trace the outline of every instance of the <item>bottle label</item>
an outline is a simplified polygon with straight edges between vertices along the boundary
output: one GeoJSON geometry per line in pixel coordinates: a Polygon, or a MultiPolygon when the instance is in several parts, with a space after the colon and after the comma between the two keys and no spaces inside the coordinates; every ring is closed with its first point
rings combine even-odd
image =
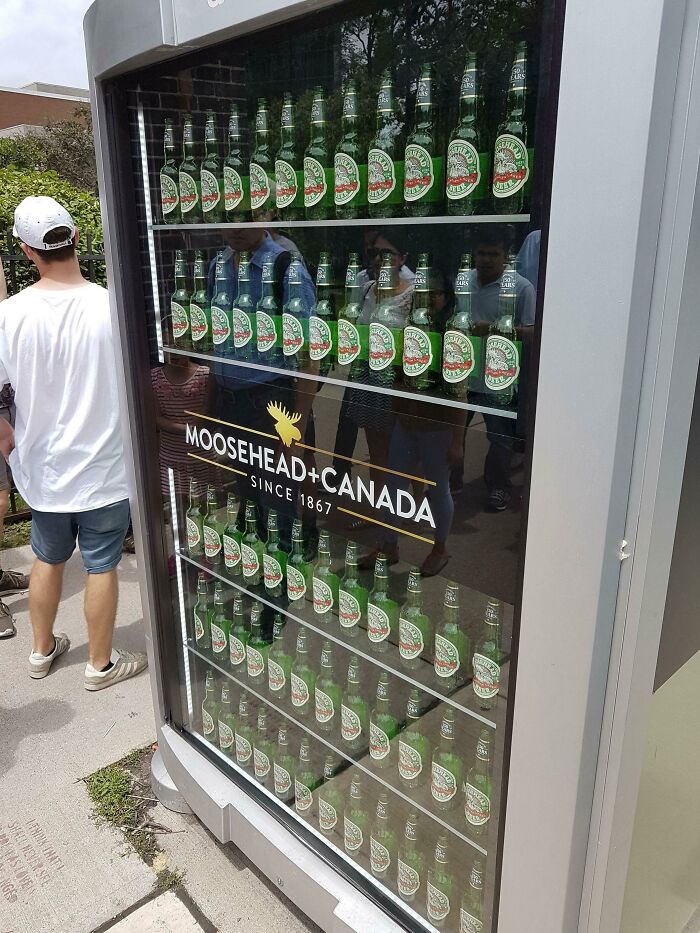
{"type": "Polygon", "coordinates": [[[224,560],[226,568],[231,569],[237,567],[241,560],[241,551],[239,543],[236,539],[224,534],[223,537],[223,544],[224,560]]]}
{"type": "Polygon", "coordinates": [[[348,204],[356,197],[360,189],[360,178],[359,167],[353,158],[347,154],[341,152],[335,154],[334,167],[335,177],[334,196],[335,204],[340,206],[348,204]]]}
{"type": "Polygon", "coordinates": [[[496,140],[494,155],[493,195],[498,198],[504,198],[514,194],[524,187],[529,177],[529,160],[527,148],[521,139],[511,134],[501,134],[496,140]]]}
{"type": "Polygon", "coordinates": [[[287,595],[290,600],[295,601],[304,597],[306,593],[306,582],[303,574],[297,568],[290,564],[287,564],[287,595]]]}
{"type": "Polygon", "coordinates": [[[370,741],[369,748],[371,757],[376,760],[381,760],[388,756],[390,752],[390,743],[388,735],[378,726],[370,720],[370,741]]]}
{"type": "Polygon", "coordinates": [[[326,357],[330,353],[332,346],[332,332],[327,322],[318,316],[312,315],[309,320],[309,355],[312,360],[320,360],[326,357]]]}
{"type": "Polygon", "coordinates": [[[346,851],[352,852],[360,849],[363,843],[363,834],[361,828],[346,816],[344,818],[344,844],[346,851]]]}
{"type": "Polygon", "coordinates": [[[319,796],[319,824],[322,831],[329,832],[337,825],[338,818],[336,809],[327,801],[323,797],[319,796]]]}
{"type": "Polygon", "coordinates": [[[285,312],[282,317],[283,349],[283,353],[285,357],[291,357],[298,353],[304,342],[303,328],[300,320],[296,317],[285,312]]]}
{"type": "Polygon", "coordinates": [[[346,365],[354,361],[359,355],[361,349],[359,332],[356,326],[346,319],[339,319],[337,326],[337,359],[339,364],[346,365]]]}
{"type": "Polygon", "coordinates": [[[188,549],[195,549],[199,544],[201,539],[200,536],[199,524],[187,516],[186,522],[187,538],[188,549]]]}
{"type": "Polygon", "coordinates": [[[408,202],[418,201],[426,195],[433,185],[434,181],[434,170],[432,157],[428,151],[420,145],[409,143],[406,147],[404,165],[404,200],[408,202]]]}
{"type": "Polygon", "coordinates": [[[263,554],[263,565],[264,581],[266,589],[273,589],[281,583],[283,579],[283,571],[280,563],[274,556],[267,554],[263,554]]]}
{"type": "Polygon", "coordinates": [[[233,635],[229,635],[229,655],[231,665],[235,667],[243,663],[246,659],[246,648],[244,643],[240,639],[233,635]]]}
{"type": "Polygon", "coordinates": [[[370,837],[370,859],[371,869],[373,873],[378,874],[384,873],[390,867],[391,859],[390,854],[387,848],[373,837],[370,837]]]}
{"type": "Polygon", "coordinates": [[[444,381],[450,384],[455,384],[463,381],[469,376],[473,368],[475,360],[474,348],[470,338],[459,331],[449,330],[444,335],[443,344],[442,374],[444,381]]]}
{"type": "Polygon", "coordinates": [[[182,214],[186,214],[192,211],[197,205],[199,200],[199,196],[197,184],[194,178],[188,173],[180,171],[179,174],[180,200],[180,205],[182,214]]]}
{"type": "Polygon", "coordinates": [[[457,673],[460,666],[460,659],[459,652],[455,644],[448,639],[436,632],[435,639],[435,648],[434,669],[438,677],[450,677],[457,673]]]}
{"type": "Polygon", "coordinates": [[[276,160],[275,165],[276,191],[276,205],[279,210],[291,205],[294,201],[297,195],[297,177],[296,172],[292,165],[286,161],[282,160],[276,160]]]}
{"type": "Polygon", "coordinates": [[[268,755],[256,748],[254,748],[254,771],[256,778],[263,779],[270,773],[271,765],[268,755]]]}
{"type": "Polygon", "coordinates": [[[331,697],[317,687],[315,689],[315,711],[316,721],[320,723],[327,723],[331,721],[335,713],[333,701],[331,697]]]}
{"type": "Polygon", "coordinates": [[[306,785],[295,779],[294,785],[295,787],[295,807],[297,811],[303,812],[307,810],[312,806],[313,800],[312,792],[306,785]]]}
{"type": "Polygon", "coordinates": [[[476,696],[483,699],[489,699],[497,696],[500,688],[500,666],[490,658],[476,652],[473,657],[473,686],[476,696]]]}
{"type": "Polygon", "coordinates": [[[467,141],[460,139],[455,139],[449,144],[447,152],[447,164],[446,195],[449,200],[460,200],[471,194],[477,187],[481,180],[481,170],[479,154],[473,145],[467,141]]]}
{"type": "Polygon", "coordinates": [[[231,329],[228,316],[226,312],[213,304],[211,309],[212,319],[212,336],[214,345],[220,345],[229,339],[231,333],[231,329]]]}
{"type": "Polygon", "coordinates": [[[449,899],[444,892],[441,891],[428,881],[427,884],[427,911],[430,918],[436,921],[442,921],[447,917],[450,911],[450,904],[449,899]]]}
{"type": "Polygon", "coordinates": [[[213,559],[221,550],[221,538],[216,530],[210,526],[205,524],[203,528],[204,536],[204,544],[205,556],[210,559],[213,559]]]}
{"type": "Polygon", "coordinates": [[[460,88],[460,98],[470,98],[476,96],[476,73],[472,70],[464,70],[460,88]]]}
{"type": "Polygon", "coordinates": [[[251,678],[258,677],[264,673],[265,664],[263,655],[256,649],[248,645],[247,648],[247,669],[248,677],[251,678]]]}
{"type": "Polygon", "coordinates": [[[179,203],[179,197],[177,185],[171,177],[165,174],[160,173],[161,203],[162,213],[165,217],[175,211],[179,203]]]}
{"type": "Polygon", "coordinates": [[[291,777],[288,771],[276,763],[275,762],[273,769],[275,792],[280,795],[288,793],[292,785],[291,777]]]}
{"type": "Polygon", "coordinates": [[[399,740],[398,757],[398,768],[399,774],[405,781],[411,781],[417,778],[423,770],[423,764],[421,755],[417,750],[407,743],[399,740]]]}
{"type": "Polygon", "coordinates": [[[374,371],[381,371],[393,364],[396,356],[396,347],[393,332],[383,324],[372,322],[369,327],[369,368],[374,371]]]}
{"type": "Polygon", "coordinates": [[[437,763],[433,760],[432,767],[431,792],[434,800],[443,803],[447,802],[454,798],[457,791],[457,781],[454,774],[437,763]]]}
{"type": "Polygon", "coordinates": [[[221,200],[221,194],[219,182],[216,176],[211,172],[205,169],[201,169],[201,180],[202,202],[203,212],[206,213],[216,208],[221,200]]]}
{"type": "Polygon", "coordinates": [[[196,641],[199,642],[204,636],[204,626],[201,617],[196,611],[194,614],[194,624],[196,641]]]}
{"type": "Polygon", "coordinates": [[[211,625],[211,636],[213,653],[216,655],[220,655],[226,650],[227,644],[226,634],[219,626],[212,622],[211,625]]]}
{"type": "Polygon", "coordinates": [[[384,150],[373,148],[368,151],[368,200],[370,204],[377,204],[385,200],[392,193],[396,186],[396,173],[394,161],[384,150]]]}
{"type": "Polygon", "coordinates": [[[237,171],[229,166],[224,166],[224,202],[226,211],[231,212],[240,204],[244,197],[243,183],[241,177],[237,171]]]}
{"type": "Polygon", "coordinates": [[[486,387],[491,391],[504,391],[516,382],[519,374],[519,354],[518,349],[514,342],[499,335],[492,334],[488,336],[486,343],[485,358],[485,371],[484,375],[486,387]]]}
{"type": "Polygon", "coordinates": [[[235,737],[236,760],[240,764],[244,764],[250,761],[252,754],[252,748],[251,744],[247,738],[236,732],[235,737]]]}
{"type": "Polygon", "coordinates": [[[191,335],[194,342],[202,340],[206,336],[208,329],[208,324],[206,315],[203,309],[191,302],[190,307],[191,335]]]}
{"type": "Polygon", "coordinates": [[[271,692],[278,692],[282,690],[286,683],[286,678],[284,670],[278,663],[271,658],[268,658],[268,685],[271,692]]]}
{"type": "Polygon", "coordinates": [[[277,341],[277,332],[274,319],[266,312],[262,311],[256,311],[257,346],[259,353],[265,353],[274,347],[277,341]]]}
{"type": "Polygon", "coordinates": [[[245,543],[241,544],[243,572],[244,577],[252,577],[259,573],[260,568],[258,555],[256,551],[245,543]]]}
{"type": "Polygon", "coordinates": [[[250,316],[244,311],[234,306],[231,313],[232,317],[232,324],[234,343],[234,347],[238,349],[248,344],[252,338],[252,325],[250,316]]]}
{"type": "Polygon", "coordinates": [[[424,649],[424,645],[423,634],[421,629],[406,619],[401,616],[399,624],[399,649],[401,657],[405,659],[411,660],[420,656],[424,649]]]}
{"type": "Polygon", "coordinates": [[[333,594],[330,586],[321,579],[313,576],[313,605],[315,613],[322,615],[330,612],[333,606],[333,594]]]}
{"type": "Polygon", "coordinates": [[[355,596],[348,592],[341,589],[339,591],[339,617],[340,625],[345,628],[351,628],[355,626],[359,623],[361,616],[361,609],[359,601],[355,596]]]}
{"type": "Polygon", "coordinates": [[[433,360],[432,348],[427,332],[410,325],[404,329],[403,363],[403,370],[406,375],[417,376],[427,371],[431,365],[433,360]]]}
{"type": "Polygon", "coordinates": [[[225,723],[219,720],[218,723],[219,739],[220,749],[223,751],[230,749],[234,743],[234,734],[230,727],[225,723]]]}
{"type": "Polygon", "coordinates": [[[326,174],[323,167],[319,161],[309,156],[304,156],[304,204],[306,208],[312,207],[320,202],[326,194],[327,190],[326,174]]]}
{"type": "Polygon", "coordinates": [[[465,783],[465,817],[468,823],[475,826],[482,826],[488,822],[490,815],[490,800],[482,791],[470,784],[465,783]]]}
{"type": "Polygon", "coordinates": [[[390,632],[390,621],[387,613],[378,606],[368,602],[367,625],[367,629],[368,639],[374,643],[378,643],[386,639],[390,632]]]}
{"type": "Polygon", "coordinates": [[[304,707],[309,701],[310,696],[309,691],[309,687],[305,681],[293,672],[291,674],[291,693],[292,705],[297,708],[304,707]]]}
{"type": "Polygon", "coordinates": [[[482,921],[478,919],[468,912],[463,908],[460,909],[460,933],[482,933],[483,929],[483,925],[482,921]]]}
{"type": "Polygon", "coordinates": [[[173,336],[176,339],[184,337],[188,331],[189,323],[186,310],[182,305],[175,301],[171,301],[171,316],[173,336]]]}
{"type": "Polygon", "coordinates": [[[207,710],[202,707],[203,730],[204,736],[207,737],[213,734],[215,725],[212,717],[207,710]]]}
{"type": "Polygon", "coordinates": [[[348,742],[352,742],[356,740],[360,737],[362,730],[360,717],[351,709],[343,704],[341,707],[341,734],[343,739],[348,742]]]}
{"type": "Polygon", "coordinates": [[[420,876],[416,870],[401,860],[399,858],[398,863],[398,875],[397,879],[399,894],[405,898],[414,896],[420,888],[420,876]]]}
{"type": "Polygon", "coordinates": [[[258,163],[250,162],[250,186],[251,206],[254,210],[262,208],[270,196],[271,190],[270,180],[265,170],[258,163]]]}

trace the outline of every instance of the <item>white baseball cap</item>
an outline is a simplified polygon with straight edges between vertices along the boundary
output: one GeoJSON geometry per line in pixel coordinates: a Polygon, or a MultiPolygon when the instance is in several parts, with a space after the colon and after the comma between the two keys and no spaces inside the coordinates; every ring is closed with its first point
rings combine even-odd
{"type": "Polygon", "coordinates": [[[54,199],[48,196],[28,196],[15,208],[13,234],[23,242],[34,249],[51,250],[73,244],[76,228],[72,218],[68,211],[54,199]],[[46,244],[43,239],[50,231],[66,226],[71,232],[70,237],[56,243],[46,244]]]}

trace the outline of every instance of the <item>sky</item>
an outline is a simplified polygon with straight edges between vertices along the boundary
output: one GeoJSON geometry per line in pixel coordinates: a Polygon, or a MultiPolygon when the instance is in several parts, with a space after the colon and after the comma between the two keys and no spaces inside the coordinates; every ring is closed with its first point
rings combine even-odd
{"type": "Polygon", "coordinates": [[[93,0],[0,0],[0,86],[17,87],[36,81],[88,89],[82,26],[82,18],[93,0]]]}

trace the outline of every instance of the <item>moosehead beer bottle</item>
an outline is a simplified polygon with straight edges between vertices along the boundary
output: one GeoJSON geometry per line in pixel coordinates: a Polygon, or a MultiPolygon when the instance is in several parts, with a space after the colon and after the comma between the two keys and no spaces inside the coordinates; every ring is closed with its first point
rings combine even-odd
{"type": "Polygon", "coordinates": [[[322,531],[319,536],[317,559],[313,569],[313,605],[315,616],[326,624],[330,623],[332,611],[338,604],[339,582],[338,576],[332,571],[330,547],[330,537],[328,531],[322,531]]]}
{"type": "Polygon", "coordinates": [[[276,203],[279,219],[290,220],[299,220],[304,218],[304,177],[302,167],[302,160],[296,143],[295,120],[295,108],[291,93],[285,93],[282,104],[280,146],[275,158],[276,203]]]}
{"type": "Polygon", "coordinates": [[[312,765],[309,738],[303,737],[300,744],[299,758],[295,773],[295,808],[298,813],[308,818],[312,817],[314,800],[313,796],[314,792],[320,783],[312,765]]]}
{"type": "Polygon", "coordinates": [[[258,712],[256,732],[253,743],[254,774],[257,781],[267,788],[272,789],[273,777],[272,762],[274,757],[275,747],[269,736],[267,713],[266,708],[261,708],[258,712]]]}
{"type": "Polygon", "coordinates": [[[413,568],[409,575],[406,600],[400,611],[399,624],[399,650],[401,665],[408,670],[417,670],[421,665],[421,659],[431,643],[431,625],[429,617],[422,610],[422,591],[421,576],[419,568],[413,568]]]}
{"type": "Polygon", "coordinates": [[[468,887],[462,898],[460,910],[460,933],[483,933],[483,862],[477,857],[473,862],[469,878],[468,887]]]}
{"type": "Polygon", "coordinates": [[[435,851],[433,865],[428,874],[426,898],[427,913],[430,920],[437,929],[444,929],[451,923],[448,919],[452,906],[452,901],[454,894],[454,875],[450,870],[448,858],[448,839],[447,835],[441,835],[438,839],[435,851]]]}
{"type": "Polygon", "coordinates": [[[326,100],[322,87],[317,87],[314,92],[311,110],[310,131],[310,142],[304,154],[304,199],[305,215],[308,220],[328,218],[331,214],[333,199],[333,176],[332,159],[327,134],[326,100]]]}
{"type": "Polygon", "coordinates": [[[432,65],[424,63],[419,77],[415,105],[414,131],[408,136],[404,159],[404,189],[405,213],[409,216],[429,216],[437,213],[442,203],[444,187],[444,161],[438,144],[433,95],[433,82],[432,65]]]}
{"type": "Polygon", "coordinates": [[[376,559],[374,573],[374,584],[368,599],[367,614],[367,635],[371,650],[375,653],[382,654],[388,652],[390,645],[390,638],[394,638],[397,633],[399,609],[398,605],[389,595],[388,558],[380,552],[376,559]]]}
{"type": "Polygon", "coordinates": [[[491,738],[488,730],[482,730],[478,739],[475,760],[467,775],[464,786],[465,796],[465,816],[468,829],[472,835],[482,836],[487,832],[490,818],[491,781],[490,776],[490,746],[491,738]]]}
{"type": "Polygon", "coordinates": [[[318,792],[318,807],[319,829],[325,835],[331,835],[338,830],[344,802],[343,797],[334,782],[334,778],[336,767],[335,756],[331,753],[326,756],[324,764],[323,781],[318,792]]]}
{"type": "Polygon", "coordinates": [[[229,579],[239,580],[242,572],[241,561],[241,545],[242,533],[239,527],[240,501],[235,493],[229,492],[227,496],[226,522],[222,537],[222,541],[224,560],[224,572],[229,579]]]}
{"type": "Polygon", "coordinates": [[[191,349],[189,311],[190,296],[187,287],[187,270],[186,251],[177,249],[175,264],[175,290],[172,295],[170,304],[171,312],[171,321],[173,340],[175,346],[180,349],[191,349]]]}
{"type": "Polygon", "coordinates": [[[349,257],[346,275],[345,304],[339,311],[337,327],[337,362],[342,371],[351,379],[357,375],[358,365],[353,363],[359,359],[362,347],[358,325],[362,309],[363,290],[362,283],[358,284],[361,268],[359,253],[351,252],[349,257]]]}
{"type": "Polygon", "coordinates": [[[194,272],[194,291],[190,300],[190,329],[193,351],[201,353],[210,353],[212,349],[212,329],[211,310],[207,285],[207,264],[203,250],[197,250],[195,255],[194,272]]]}
{"type": "Polygon", "coordinates": [[[255,732],[250,720],[249,696],[244,690],[240,695],[238,713],[235,726],[235,741],[236,761],[239,766],[247,770],[251,770],[253,766],[253,743],[255,732]]]}
{"type": "Polygon", "coordinates": [[[324,641],[321,653],[319,674],[315,684],[315,719],[318,730],[325,733],[335,733],[340,715],[342,696],[342,690],[335,675],[333,651],[330,641],[324,641]]]}
{"type": "Polygon", "coordinates": [[[190,113],[185,116],[183,135],[183,158],[180,164],[178,173],[180,209],[182,223],[197,223],[202,221],[201,198],[200,163],[198,156],[198,149],[195,137],[193,119],[190,113]]]}
{"type": "Polygon", "coordinates": [[[455,282],[455,312],[448,321],[443,339],[442,368],[443,392],[450,397],[461,400],[467,399],[469,385],[468,378],[473,372],[475,364],[475,354],[472,339],[473,322],[472,317],[472,298],[473,290],[470,254],[463,254],[455,282]]]}
{"type": "Polygon", "coordinates": [[[303,599],[312,589],[312,565],[304,560],[303,528],[301,520],[296,519],[293,524],[291,537],[292,543],[292,550],[287,563],[287,598],[293,602],[303,599]]]}
{"type": "Polygon", "coordinates": [[[367,700],[363,696],[360,684],[360,665],[359,658],[353,654],[348,667],[347,683],[341,707],[341,735],[343,742],[343,747],[351,752],[359,751],[364,747],[368,739],[369,717],[369,706],[367,700]]]}
{"type": "Polygon", "coordinates": [[[380,675],[377,686],[375,705],[370,714],[369,737],[370,741],[369,746],[370,756],[375,766],[382,770],[392,767],[396,759],[395,751],[391,743],[398,731],[398,723],[391,711],[390,686],[390,675],[384,670],[380,675]]]}
{"type": "Polygon", "coordinates": [[[480,94],[479,96],[477,61],[475,53],[469,52],[467,58],[460,89],[459,122],[451,134],[447,152],[446,181],[447,211],[450,216],[483,213],[488,192],[490,177],[490,157],[486,142],[486,134],[479,120],[480,94]]]}
{"type": "Polygon", "coordinates": [[[207,565],[214,570],[219,569],[221,563],[222,543],[222,536],[225,525],[219,518],[219,508],[216,487],[210,483],[207,488],[207,495],[206,512],[203,523],[204,552],[207,565]]]}
{"type": "Polygon", "coordinates": [[[246,657],[248,681],[251,685],[259,686],[267,682],[266,664],[269,651],[269,644],[262,633],[262,605],[256,601],[251,608],[251,627],[250,636],[246,648],[246,657]]]}
{"type": "Polygon", "coordinates": [[[308,632],[304,629],[300,629],[297,636],[296,655],[291,672],[291,702],[295,715],[305,719],[310,717],[313,705],[312,696],[315,703],[315,689],[316,675],[309,663],[308,652],[308,632]]]}
{"type": "Polygon", "coordinates": [[[288,369],[297,369],[305,355],[303,351],[305,341],[304,328],[306,321],[306,309],[303,293],[303,264],[297,256],[291,260],[288,270],[287,284],[288,288],[288,300],[283,307],[282,320],[282,347],[285,364],[288,369]]]}
{"type": "Polygon", "coordinates": [[[331,324],[336,319],[335,298],[335,293],[333,285],[333,270],[330,252],[322,251],[319,258],[316,285],[316,303],[309,321],[309,355],[311,360],[319,361],[319,374],[325,377],[330,370],[332,363],[332,356],[333,340],[331,324]]]}
{"type": "Polygon", "coordinates": [[[223,163],[219,148],[219,141],[216,122],[216,114],[212,111],[208,111],[205,127],[205,155],[201,165],[200,173],[203,220],[207,223],[221,223],[224,218],[223,178],[223,163]]]}
{"type": "Polygon", "coordinates": [[[531,161],[531,152],[528,148],[528,130],[525,112],[527,88],[527,44],[521,41],[517,46],[510,78],[505,121],[499,126],[494,151],[493,182],[492,186],[496,212],[503,214],[517,214],[527,210],[526,198],[527,186],[532,168],[531,161]]]}
{"type": "Polygon", "coordinates": [[[245,618],[245,605],[243,595],[238,592],[234,598],[232,623],[229,635],[229,659],[232,670],[238,680],[242,681],[245,668],[247,643],[250,637],[250,631],[245,618]]]}
{"type": "Polygon", "coordinates": [[[394,96],[394,84],[391,71],[387,69],[381,78],[377,102],[376,132],[367,155],[368,171],[367,193],[369,209],[368,213],[371,218],[383,218],[399,216],[402,209],[404,182],[404,164],[402,160],[403,152],[400,143],[402,128],[394,96]]]}
{"type": "Polygon", "coordinates": [[[334,188],[335,214],[338,219],[345,219],[363,217],[367,203],[366,195],[367,169],[365,161],[366,146],[360,140],[356,83],[351,79],[346,85],[343,100],[342,129],[343,134],[335,152],[334,167],[334,188]]]}
{"type": "Polygon", "coordinates": [[[223,164],[224,194],[224,202],[226,222],[242,222],[250,220],[250,190],[249,163],[244,157],[238,106],[236,103],[231,103],[228,130],[228,153],[223,164]]]}
{"type": "Polygon", "coordinates": [[[277,512],[272,508],[268,514],[267,537],[263,559],[263,570],[265,591],[268,596],[283,596],[285,575],[287,559],[287,553],[280,547],[277,517],[277,512]]]}
{"type": "Polygon", "coordinates": [[[203,538],[203,516],[201,510],[201,496],[196,478],[191,478],[189,486],[189,503],[186,516],[187,551],[191,557],[198,557],[204,554],[203,538]]]}
{"type": "Polygon", "coordinates": [[[281,361],[279,357],[279,348],[281,344],[281,309],[276,294],[276,268],[275,255],[270,251],[263,257],[261,297],[256,308],[256,328],[257,350],[260,362],[273,366],[278,365],[281,361]]]}
{"type": "Polygon", "coordinates": [[[202,703],[202,731],[203,737],[214,743],[217,737],[216,730],[216,724],[218,720],[218,703],[216,699],[216,682],[213,670],[211,668],[207,671],[205,690],[205,697],[202,703]]]}
{"type": "Polygon", "coordinates": [[[289,686],[293,659],[287,648],[286,641],[286,622],[280,614],[276,614],[273,623],[273,639],[268,658],[268,688],[270,696],[278,703],[286,700],[289,694],[289,686]]]}
{"type": "Polygon", "coordinates": [[[361,855],[366,854],[367,844],[367,837],[369,826],[369,813],[365,804],[361,776],[353,777],[348,800],[344,812],[344,846],[346,853],[357,859],[361,855]]]}
{"type": "Polygon", "coordinates": [[[232,347],[232,319],[231,315],[233,300],[229,285],[229,279],[226,273],[226,261],[222,251],[216,257],[214,293],[211,300],[212,342],[215,348],[227,355],[232,347]]]}
{"type": "Polygon", "coordinates": [[[394,265],[391,252],[385,251],[383,255],[376,287],[377,293],[377,304],[369,325],[369,368],[372,383],[389,387],[394,384],[396,377],[396,367],[402,364],[397,345],[396,310],[393,300],[398,287],[398,272],[394,265]]]}
{"type": "Polygon", "coordinates": [[[255,124],[255,148],[251,156],[250,167],[250,196],[253,221],[261,221],[273,218],[276,210],[275,195],[274,156],[272,152],[272,142],[269,121],[268,105],[266,99],[259,98],[255,124]]]}
{"type": "Polygon", "coordinates": [[[501,603],[494,599],[489,599],[486,608],[483,621],[481,636],[476,645],[472,661],[473,671],[473,688],[479,707],[484,710],[492,709],[496,706],[500,687],[502,657],[500,632],[501,628],[501,603]]]}
{"type": "Polygon", "coordinates": [[[454,724],[454,710],[448,706],[444,712],[441,725],[439,745],[434,749],[432,761],[431,778],[431,792],[434,808],[441,811],[453,809],[457,803],[457,795],[462,783],[462,761],[456,750],[454,724]]]}
{"type": "Polygon", "coordinates": [[[196,648],[201,652],[208,655],[211,653],[211,611],[209,590],[205,574],[200,571],[197,581],[197,599],[193,608],[193,616],[196,648]]]}
{"type": "Polygon", "coordinates": [[[238,256],[238,286],[237,295],[232,310],[232,320],[234,347],[236,359],[247,361],[252,360],[254,348],[254,335],[255,305],[251,292],[250,272],[249,268],[250,254],[246,251],[241,251],[238,256]]]}
{"type": "Polygon", "coordinates": [[[486,391],[490,396],[493,405],[506,406],[512,403],[520,370],[520,359],[515,322],[517,294],[516,285],[515,258],[511,256],[501,277],[499,297],[498,318],[491,324],[486,342],[484,378],[486,391]]]}
{"type": "Polygon", "coordinates": [[[214,589],[214,601],[210,625],[212,657],[221,667],[225,663],[229,649],[229,638],[231,623],[227,618],[224,602],[223,584],[217,580],[214,589]]]}
{"type": "Polygon", "coordinates": [[[398,750],[398,771],[400,782],[404,787],[413,788],[420,786],[425,783],[430,755],[430,744],[420,728],[421,706],[420,694],[417,689],[412,689],[407,704],[405,725],[399,737],[398,750]]]}
{"type": "Polygon", "coordinates": [[[255,503],[249,500],[246,504],[245,513],[245,531],[241,542],[243,581],[246,587],[256,587],[262,582],[262,572],[264,547],[257,531],[257,520],[255,503]]]}
{"type": "Polygon", "coordinates": [[[293,784],[293,778],[295,767],[295,761],[289,751],[287,726],[281,726],[278,731],[277,747],[274,758],[273,770],[275,795],[280,799],[288,803],[294,795],[293,784]]]}
{"type": "Polygon", "coordinates": [[[370,866],[372,874],[378,878],[384,879],[388,878],[396,862],[397,850],[397,840],[395,831],[391,826],[389,815],[389,795],[385,792],[381,792],[377,802],[375,819],[370,832],[370,866]]]}
{"type": "Polygon", "coordinates": [[[460,629],[459,590],[457,584],[448,583],[445,592],[442,619],[435,633],[434,650],[434,670],[436,679],[442,690],[451,691],[456,687],[470,656],[469,637],[460,629]]]}
{"type": "Polygon", "coordinates": [[[418,843],[418,817],[415,812],[411,812],[406,823],[403,841],[398,853],[397,864],[397,889],[400,896],[406,903],[413,903],[419,895],[425,879],[425,858],[418,843]]]}
{"type": "Polygon", "coordinates": [[[368,598],[367,590],[360,582],[357,561],[357,546],[355,542],[348,542],[346,550],[345,573],[339,587],[339,621],[346,637],[350,639],[358,638],[360,633],[359,624],[362,618],[366,618],[368,598]]]}
{"type": "Polygon", "coordinates": [[[428,253],[420,254],[414,282],[414,289],[409,322],[404,330],[403,347],[403,364],[404,382],[407,387],[418,390],[427,390],[435,385],[437,377],[432,367],[434,354],[430,336],[433,329],[430,308],[429,293],[431,272],[428,253]]]}
{"type": "Polygon", "coordinates": [[[160,170],[161,211],[164,224],[177,223],[180,218],[178,209],[179,205],[179,195],[178,186],[179,176],[176,157],[173,122],[171,118],[166,118],[164,134],[164,161],[160,170]]]}
{"type": "Polygon", "coordinates": [[[234,757],[235,753],[234,746],[235,715],[233,714],[230,693],[230,687],[228,683],[222,684],[221,701],[218,710],[217,730],[219,747],[222,752],[229,757],[234,757]]]}

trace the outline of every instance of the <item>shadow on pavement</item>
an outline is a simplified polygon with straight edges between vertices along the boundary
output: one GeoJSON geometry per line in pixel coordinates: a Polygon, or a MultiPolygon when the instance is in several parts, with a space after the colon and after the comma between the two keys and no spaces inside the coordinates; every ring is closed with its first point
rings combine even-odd
{"type": "Polygon", "coordinates": [[[19,707],[0,707],[0,724],[2,724],[2,741],[0,745],[0,776],[4,774],[13,763],[17,746],[24,739],[36,735],[42,735],[62,729],[73,720],[75,713],[74,707],[69,702],[51,697],[38,699],[19,707]]]}

